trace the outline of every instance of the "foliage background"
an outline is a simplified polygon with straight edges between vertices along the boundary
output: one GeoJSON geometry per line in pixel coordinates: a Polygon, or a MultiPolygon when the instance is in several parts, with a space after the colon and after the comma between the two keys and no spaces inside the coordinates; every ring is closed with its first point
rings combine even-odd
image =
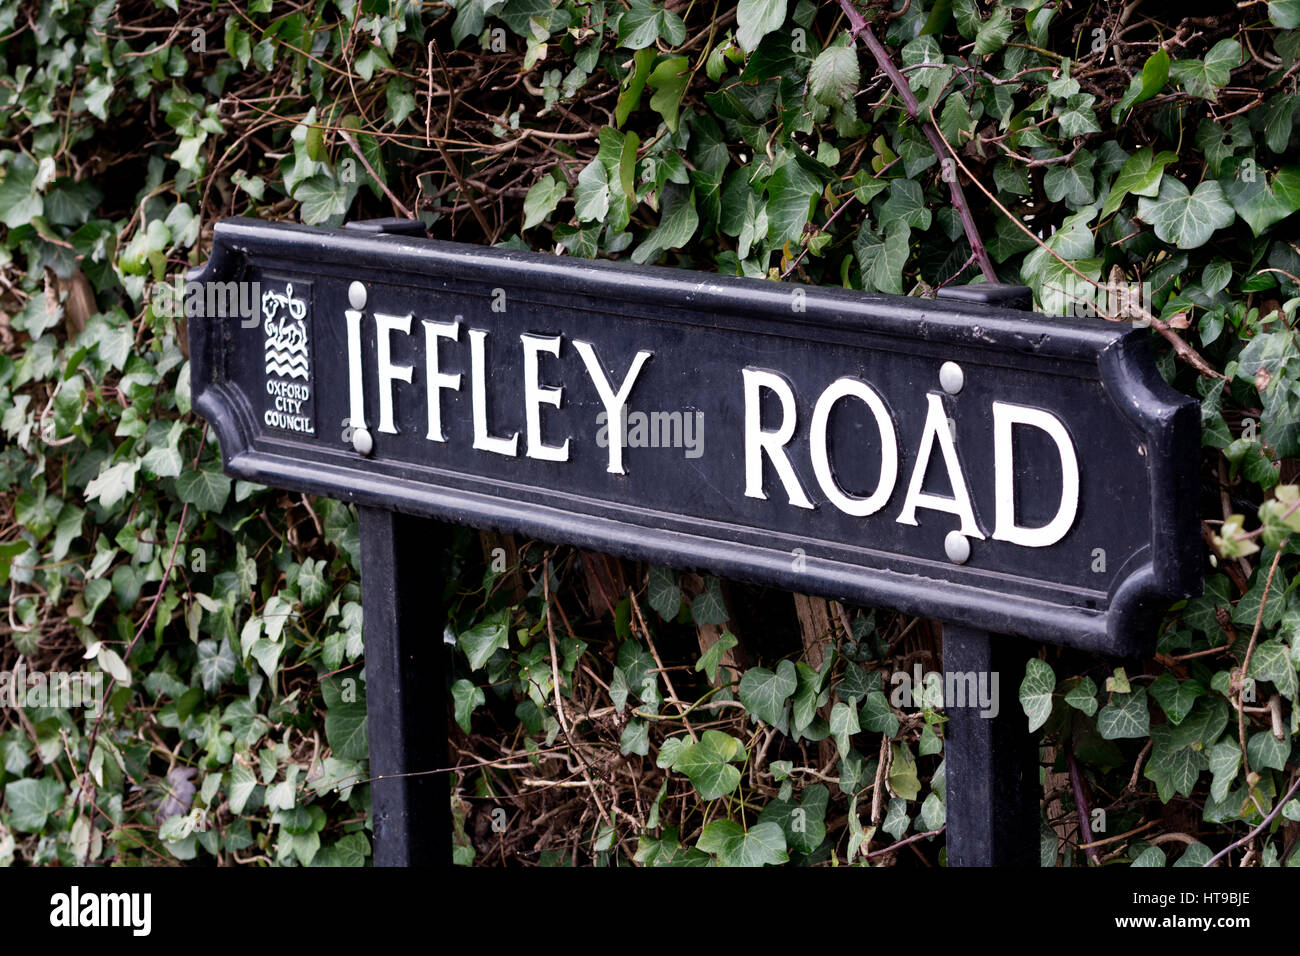
{"type": "MultiPolygon", "coordinates": [[[[1166,378],[1204,403],[1203,520],[1212,553],[1205,595],[1170,611],[1151,659],[1117,662],[1050,647],[1005,680],[1043,739],[1043,864],[1196,865],[1231,845],[1223,864],[1294,865],[1300,814],[1295,792],[1300,611],[1296,458],[1300,456],[1300,356],[1292,329],[1300,288],[1300,167],[1295,164],[1300,0],[1202,3],[898,0],[862,10],[948,146],[938,156],[836,5],[797,0],[594,0],[251,0],[22,0],[0,6],[0,586],[6,605],[0,668],[101,669],[112,682],[103,721],[55,708],[0,712],[0,863],[364,865],[370,855],[356,517],[348,507],[226,480],[212,436],[190,410],[185,324],[147,302],[148,287],[204,260],[213,221],[234,214],[338,226],[345,218],[417,214],[437,237],[911,295],[978,277],[947,183],[958,179],[1000,278],[1030,285],[1043,306],[1065,278],[1152,283],[1153,347],[1166,378]]],[[[894,672],[941,669],[931,622],[461,530],[450,577],[457,860],[475,864],[942,863],[943,716],[934,699],[892,699],[894,672]]]]}

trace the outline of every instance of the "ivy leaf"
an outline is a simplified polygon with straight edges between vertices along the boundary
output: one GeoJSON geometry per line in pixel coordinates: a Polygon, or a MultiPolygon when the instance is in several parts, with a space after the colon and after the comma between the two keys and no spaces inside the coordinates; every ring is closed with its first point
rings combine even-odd
{"type": "Polygon", "coordinates": [[[459,634],[457,640],[460,647],[468,659],[471,669],[477,671],[485,665],[495,652],[508,646],[508,631],[509,609],[504,608],[485,618],[475,626],[459,634]]]}
{"type": "Polygon", "coordinates": [[[825,665],[820,674],[803,661],[795,663],[797,687],[794,697],[791,711],[792,721],[792,730],[810,740],[824,740],[829,734],[829,725],[817,715],[817,709],[826,703],[829,698],[829,692],[825,690],[824,679],[829,673],[825,665]]]}
{"type": "Polygon", "coordinates": [[[889,223],[900,222],[923,231],[929,229],[932,219],[931,211],[926,204],[920,184],[910,179],[896,179],[891,183],[889,196],[881,208],[880,221],[889,223]]]}
{"type": "MultiPolygon", "coordinates": [[[[1212,295],[1226,288],[1233,274],[1232,266],[1224,259],[1220,257],[1209,262],[1202,271],[1201,280],[1201,285],[1207,294],[1212,295]]],[[[1220,393],[1222,389],[1222,379],[1218,383],[1220,393]]]]}
{"type": "Polygon", "coordinates": [[[1128,694],[1115,694],[1110,703],[1101,709],[1097,717],[1097,727],[1102,738],[1109,740],[1124,738],[1140,738],[1150,735],[1149,714],[1145,690],[1140,689],[1128,694]]]}
{"type": "Polygon", "coordinates": [[[1057,117],[1061,135],[1068,138],[1081,136],[1101,131],[1092,107],[1096,97],[1091,94],[1078,93],[1068,98],[1063,109],[1058,112],[1057,117]]]}
{"type": "Polygon", "coordinates": [[[1162,90],[1169,76],[1170,66],[1170,58],[1164,49],[1160,48],[1146,61],[1141,72],[1133,77],[1127,90],[1112,110],[1112,123],[1118,123],[1121,115],[1134,105],[1149,100],[1162,90]]]}
{"type": "Polygon", "coordinates": [[[151,447],[142,458],[141,463],[146,470],[158,478],[171,477],[178,477],[182,472],[184,464],[177,445],[184,426],[182,422],[177,422],[170,428],[166,441],[151,447]]]}
{"type": "Polygon", "coordinates": [[[921,821],[926,831],[938,830],[946,821],[946,807],[937,794],[932,792],[928,794],[921,808],[921,821]]]}
{"type": "Polygon", "coordinates": [[[812,213],[814,203],[822,191],[822,185],[794,159],[790,159],[773,173],[767,184],[768,239],[773,247],[779,247],[790,241],[799,239],[812,213]]]}
{"type": "Polygon", "coordinates": [[[1056,683],[1056,678],[1053,670],[1049,664],[1036,658],[1031,658],[1027,663],[1025,676],[1019,688],[1019,701],[1029,720],[1029,732],[1034,732],[1045,724],[1052,710],[1052,698],[1056,683]]]}
{"type": "Polygon", "coordinates": [[[1290,648],[1279,639],[1275,638],[1260,643],[1256,648],[1251,658],[1250,670],[1248,676],[1255,679],[1272,682],[1280,694],[1292,701],[1296,701],[1297,685],[1296,665],[1291,660],[1290,648]]]}
{"type": "Polygon", "coordinates": [[[1075,209],[1094,202],[1094,181],[1092,169],[1095,162],[1095,155],[1081,150],[1079,155],[1074,162],[1067,164],[1062,163],[1049,167],[1044,176],[1043,182],[1044,192],[1050,201],[1057,202],[1066,201],[1075,209]]]}
{"type": "Polygon", "coordinates": [[[714,730],[706,730],[699,742],[686,745],[680,750],[671,766],[688,777],[702,799],[713,800],[730,794],[740,782],[741,776],[740,770],[732,765],[732,761],[745,759],[745,751],[739,740],[727,734],[714,730]]]}
{"type": "Polygon", "coordinates": [[[928,723],[923,726],[917,752],[922,756],[940,754],[943,750],[943,741],[935,731],[934,725],[928,723]]]}
{"type": "Polygon", "coordinates": [[[750,667],[743,676],[738,687],[738,696],[751,715],[781,730],[785,722],[785,702],[795,692],[797,685],[795,665],[790,660],[782,660],[775,671],[760,667],[750,667]]]}
{"type": "MultiPolygon", "coordinates": [[[[103,508],[112,508],[135,490],[135,478],[141,464],[141,459],[123,461],[105,468],[93,479],[85,487],[85,496],[88,501],[98,499],[103,508]]],[[[225,479],[228,487],[230,479],[225,479]]]]}
{"type": "Polygon", "coordinates": [[[785,20],[787,5],[787,0],[740,0],[736,9],[737,21],[737,28],[736,40],[746,54],[753,52],[762,38],[781,27],[785,20]]]}
{"type": "Polygon", "coordinates": [[[666,621],[675,620],[680,610],[682,599],[682,592],[674,570],[658,566],[652,566],[649,573],[647,594],[650,606],[666,621]]]}
{"type": "Polygon", "coordinates": [[[1290,30],[1300,27],[1300,0],[1271,0],[1268,4],[1268,13],[1270,21],[1276,26],[1285,30],[1290,30]]]}
{"type": "MultiPolygon", "coordinates": [[[[899,53],[909,84],[922,103],[923,112],[930,105],[927,101],[932,90],[937,91],[947,84],[953,72],[952,67],[946,65],[944,55],[937,38],[933,35],[923,34],[907,42],[899,53]]],[[[909,177],[914,172],[908,171],[909,177]]]]}
{"type": "Polygon", "coordinates": [[[610,203],[610,190],[609,173],[604,163],[598,157],[588,164],[579,175],[574,192],[575,213],[580,221],[602,220],[608,211],[610,203]]]}
{"type": "MultiPolygon", "coordinates": [[[[1288,188],[1291,177],[1298,177],[1294,167],[1289,171],[1280,172],[1271,186],[1262,170],[1252,175],[1248,181],[1243,178],[1239,167],[1234,174],[1219,180],[1225,195],[1235,211],[1249,224],[1255,236],[1262,236],[1272,226],[1300,208],[1300,195],[1292,194],[1288,188]],[[1280,191],[1275,188],[1279,183],[1284,187],[1280,191]]],[[[1226,165],[1226,171],[1232,171],[1233,162],[1226,165]]]]}
{"type": "Polygon", "coordinates": [[[906,832],[911,823],[907,810],[907,801],[898,795],[890,799],[885,818],[882,824],[881,828],[897,840],[901,839],[906,832]]]}
{"type": "Polygon", "coordinates": [[[237,662],[226,638],[219,640],[210,638],[199,642],[197,649],[198,658],[197,662],[202,686],[209,694],[214,694],[226,680],[233,676],[237,662]]]}
{"type": "Polygon", "coordinates": [[[867,731],[881,733],[891,737],[895,736],[898,732],[900,724],[898,719],[890,707],[888,699],[884,693],[878,690],[873,690],[867,694],[861,709],[860,717],[861,727],[867,731]]]}
{"type": "Polygon", "coordinates": [[[1137,868],[1164,867],[1166,862],[1166,857],[1163,851],[1159,847],[1151,846],[1147,846],[1133,862],[1131,866],[1137,868]]]}
{"type": "Polygon", "coordinates": [[[530,188],[524,199],[524,207],[525,219],[521,230],[526,231],[544,221],[555,210],[567,191],[567,187],[561,176],[546,175],[530,188]]]}
{"type": "Polygon", "coordinates": [[[874,672],[876,676],[872,676],[862,667],[855,663],[849,662],[844,669],[842,678],[835,687],[836,695],[841,699],[856,703],[863,698],[873,689],[878,689],[879,672],[874,672]]]}
{"type": "Polygon", "coordinates": [[[33,219],[41,216],[44,210],[44,202],[36,186],[38,167],[24,156],[9,162],[4,180],[0,182],[0,220],[11,230],[30,224],[33,219]]]}
{"type": "Polygon", "coordinates": [[[252,769],[234,761],[227,775],[227,790],[231,812],[237,815],[242,814],[245,806],[258,784],[252,769]]]}
{"type": "MultiPolygon", "coordinates": [[[[619,128],[625,123],[628,116],[639,107],[641,98],[657,51],[651,47],[646,49],[638,49],[633,57],[633,67],[627,76],[627,85],[620,95],[615,108],[615,123],[619,128]]],[[[603,152],[606,145],[605,130],[601,132],[601,148],[603,152]]],[[[630,12],[624,14],[624,22],[627,18],[630,12]]]]}
{"type": "Polygon", "coordinates": [[[1162,179],[1157,199],[1142,198],[1139,202],[1138,217],[1151,224],[1160,239],[1184,249],[1193,249],[1205,244],[1216,230],[1231,225],[1236,216],[1218,181],[1208,180],[1201,183],[1189,194],[1186,186],[1175,178],[1169,177],[1162,179]]]}
{"type": "Polygon", "coordinates": [[[1247,756],[1250,766],[1254,769],[1269,768],[1284,772],[1291,749],[1290,739],[1279,740],[1267,729],[1251,735],[1247,742],[1247,756]]]}
{"type": "Polygon", "coordinates": [[[861,730],[859,723],[857,710],[855,706],[845,701],[839,701],[833,706],[829,720],[830,732],[834,739],[841,758],[846,756],[850,748],[850,737],[861,730]]]}
{"type": "Polygon", "coordinates": [[[721,634],[700,657],[695,667],[696,672],[703,670],[706,674],[710,683],[716,682],[718,669],[727,650],[735,647],[738,643],[736,636],[729,631],[724,630],[721,634]]]}
{"type": "Polygon", "coordinates": [[[200,468],[185,472],[176,479],[177,493],[181,500],[193,505],[202,513],[218,513],[224,508],[232,487],[232,480],[221,472],[216,461],[210,461],[200,468]]]}
{"type": "Polygon", "coordinates": [[[322,696],[326,705],[325,728],[326,737],[335,757],[342,760],[366,760],[369,754],[367,737],[368,729],[364,684],[348,685],[363,688],[353,700],[345,699],[343,686],[338,677],[329,677],[321,681],[322,696]]]}
{"type": "Polygon", "coordinates": [[[1264,115],[1265,143],[1272,152],[1280,155],[1284,153],[1289,143],[1300,103],[1300,98],[1295,94],[1279,93],[1272,98],[1265,107],[1264,115]]]}
{"type": "Polygon", "coordinates": [[[1197,698],[1204,695],[1205,689],[1200,683],[1194,680],[1180,681],[1171,674],[1167,673],[1162,675],[1153,682],[1149,690],[1150,694],[1159,704],[1172,724],[1179,725],[1189,714],[1197,698]]]}
{"type": "Polygon", "coordinates": [[[306,558],[302,563],[298,578],[298,588],[301,601],[305,608],[313,608],[319,606],[328,597],[330,588],[325,576],[326,566],[325,561],[306,558]]]}
{"type": "Polygon", "coordinates": [[[619,745],[621,754],[625,755],[634,754],[644,756],[649,753],[649,725],[646,720],[634,717],[628,721],[621,735],[619,745]]]}
{"type": "Polygon", "coordinates": [[[721,866],[736,867],[756,867],[788,863],[785,834],[776,822],[759,822],[747,831],[740,824],[730,820],[716,820],[705,826],[696,845],[698,849],[714,855],[721,866]]]}
{"type": "Polygon", "coordinates": [[[615,707],[616,713],[621,714],[625,708],[630,689],[625,672],[620,666],[614,666],[612,673],[609,690],[611,701],[615,707]]]}
{"type": "Polygon", "coordinates": [[[897,796],[909,801],[915,800],[920,793],[920,786],[915,759],[905,742],[895,742],[891,744],[893,759],[887,778],[890,791],[897,796]]]}
{"type": "Polygon", "coordinates": [[[808,72],[808,90],[817,101],[831,107],[840,107],[854,98],[860,82],[860,69],[857,51],[844,42],[837,41],[821,52],[814,60],[808,72]]]}
{"type": "Polygon", "coordinates": [[[1214,745],[1209,751],[1208,760],[1209,769],[1213,776],[1210,793],[1213,800],[1219,802],[1225,799],[1235,780],[1241,764],[1241,751],[1239,746],[1233,739],[1226,739],[1214,745]]]}
{"type": "Polygon", "coordinates": [[[1255,621],[1258,616],[1261,603],[1265,604],[1262,620],[1264,627],[1274,628],[1281,619],[1286,607],[1285,592],[1276,587],[1270,588],[1266,603],[1264,599],[1265,587],[1267,583],[1266,575],[1261,574],[1253,587],[1234,606],[1231,615],[1233,622],[1244,627],[1253,627],[1255,621]]]}
{"type": "Polygon", "coordinates": [[[1099,705],[1096,699],[1097,689],[1096,685],[1092,678],[1085,676],[1078,681],[1064,696],[1065,703],[1081,711],[1090,717],[1096,714],[1099,705]]]}
{"type": "Polygon", "coordinates": [[[1183,867],[1192,868],[1200,868],[1205,866],[1213,856],[1212,850],[1203,843],[1190,843],[1173,866],[1177,868],[1183,867]]]}
{"type": "Polygon", "coordinates": [[[829,800],[829,791],[824,785],[816,784],[805,789],[798,804],[791,800],[773,800],[763,807],[758,819],[759,823],[773,822],[780,826],[789,847],[805,854],[812,854],[821,844],[826,837],[825,816],[829,800]]]}
{"type": "Polygon", "coordinates": [[[721,625],[727,623],[731,617],[724,600],[719,579],[711,575],[705,577],[705,589],[691,601],[691,617],[696,624],[721,625]]]}
{"type": "Polygon", "coordinates": [[[58,780],[51,777],[42,777],[38,779],[20,779],[9,782],[5,787],[4,795],[10,811],[6,821],[11,828],[30,833],[38,833],[43,829],[49,817],[61,806],[64,796],[64,787],[58,780]]]}
{"type": "Polygon", "coordinates": [[[1208,767],[1209,761],[1203,752],[1185,744],[1185,740],[1176,736],[1170,724],[1163,724],[1151,729],[1152,752],[1144,771],[1144,776],[1156,783],[1161,801],[1167,803],[1175,793],[1191,796],[1200,772],[1208,767]]]}
{"type": "Polygon", "coordinates": [[[651,97],[650,106],[663,117],[665,124],[671,132],[677,132],[680,103],[690,79],[689,62],[687,57],[680,56],[666,58],[659,63],[650,74],[647,80],[648,85],[656,91],[651,97]]]}
{"type": "Polygon", "coordinates": [[[951,8],[955,18],[958,30],[961,36],[967,39],[973,38],[981,25],[981,21],[975,0],[953,0],[951,8]]]}
{"type": "Polygon", "coordinates": [[[283,644],[261,638],[255,642],[250,651],[251,656],[255,659],[269,680],[274,680],[281,654],[284,648],[283,644]]]}
{"type": "Polygon", "coordinates": [[[700,222],[694,200],[694,193],[677,187],[671,193],[666,186],[664,191],[668,193],[660,223],[633,252],[631,258],[635,263],[644,264],[659,256],[663,251],[682,247],[692,238],[700,222]]]}
{"type": "Polygon", "coordinates": [[[902,271],[907,262],[909,251],[910,230],[904,225],[893,226],[882,239],[864,223],[854,241],[854,250],[860,265],[864,290],[896,294],[902,294],[902,271]]]}
{"type": "Polygon", "coordinates": [[[1224,39],[1215,44],[1206,54],[1203,60],[1177,60],[1169,66],[1169,76],[1189,94],[1217,103],[1217,91],[1229,82],[1231,70],[1241,63],[1241,45],[1234,39],[1224,39]]]}
{"type": "Polygon", "coordinates": [[[471,729],[471,717],[474,710],[486,702],[485,694],[482,689],[463,678],[458,680],[452,685],[451,690],[456,721],[464,733],[469,734],[471,729]]]}
{"type": "Polygon", "coordinates": [[[300,213],[303,224],[318,225],[333,217],[345,215],[356,192],[356,182],[344,182],[327,173],[318,173],[297,184],[292,197],[301,203],[300,213]]]}
{"type": "Polygon", "coordinates": [[[631,0],[628,10],[620,18],[618,27],[619,45],[635,50],[651,47],[662,37],[672,46],[680,45],[685,39],[685,26],[679,15],[647,0],[631,0]]]}

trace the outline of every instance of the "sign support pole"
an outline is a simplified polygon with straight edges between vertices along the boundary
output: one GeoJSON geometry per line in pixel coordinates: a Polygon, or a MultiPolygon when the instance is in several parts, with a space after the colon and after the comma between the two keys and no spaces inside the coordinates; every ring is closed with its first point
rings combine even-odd
{"type": "Polygon", "coordinates": [[[942,646],[946,696],[955,685],[965,688],[964,707],[945,699],[945,711],[948,716],[945,739],[946,831],[947,863],[950,867],[1039,866],[1039,775],[1035,739],[1027,732],[1024,713],[1015,705],[1017,677],[1031,653],[1032,643],[1011,636],[947,624],[943,628],[942,646]],[[980,705],[978,692],[971,694],[972,686],[993,688],[988,710],[980,705]],[[957,675],[974,675],[975,683],[956,681],[957,675]],[[993,674],[999,675],[996,689],[992,684],[993,674]]]}
{"type": "Polygon", "coordinates": [[[371,781],[371,811],[375,866],[440,866],[451,864],[451,823],[448,772],[429,772],[447,766],[445,651],[442,636],[445,610],[441,605],[443,579],[436,560],[448,541],[447,526],[435,520],[403,515],[381,508],[359,508],[362,563],[363,617],[367,684],[371,691],[366,698],[371,781]]]}

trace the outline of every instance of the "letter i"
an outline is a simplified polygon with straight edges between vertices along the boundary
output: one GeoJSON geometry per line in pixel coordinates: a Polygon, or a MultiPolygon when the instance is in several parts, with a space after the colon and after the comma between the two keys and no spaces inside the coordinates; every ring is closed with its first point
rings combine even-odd
{"type": "Polygon", "coordinates": [[[364,285],[358,281],[352,281],[348,291],[348,299],[352,308],[345,311],[346,318],[349,367],[349,425],[355,435],[356,430],[365,430],[364,397],[362,374],[361,331],[362,313],[367,301],[367,293],[364,285]]]}

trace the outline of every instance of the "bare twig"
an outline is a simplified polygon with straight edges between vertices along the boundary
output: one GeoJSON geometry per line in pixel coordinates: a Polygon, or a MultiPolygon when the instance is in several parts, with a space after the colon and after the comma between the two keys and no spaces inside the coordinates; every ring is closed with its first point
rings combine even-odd
{"type": "MultiPolygon", "coordinates": [[[[870,26],[853,5],[852,0],[837,0],[849,21],[850,34],[855,40],[860,37],[882,71],[887,75],[910,117],[919,125],[935,151],[936,157],[942,158],[943,152],[940,144],[947,145],[933,123],[925,121],[921,115],[919,104],[906,79],[894,64],[890,55],[875,36],[870,26]]],[[[960,183],[955,175],[947,178],[953,205],[958,214],[967,238],[986,281],[998,282],[996,270],[980,236],[960,183]]]]}

